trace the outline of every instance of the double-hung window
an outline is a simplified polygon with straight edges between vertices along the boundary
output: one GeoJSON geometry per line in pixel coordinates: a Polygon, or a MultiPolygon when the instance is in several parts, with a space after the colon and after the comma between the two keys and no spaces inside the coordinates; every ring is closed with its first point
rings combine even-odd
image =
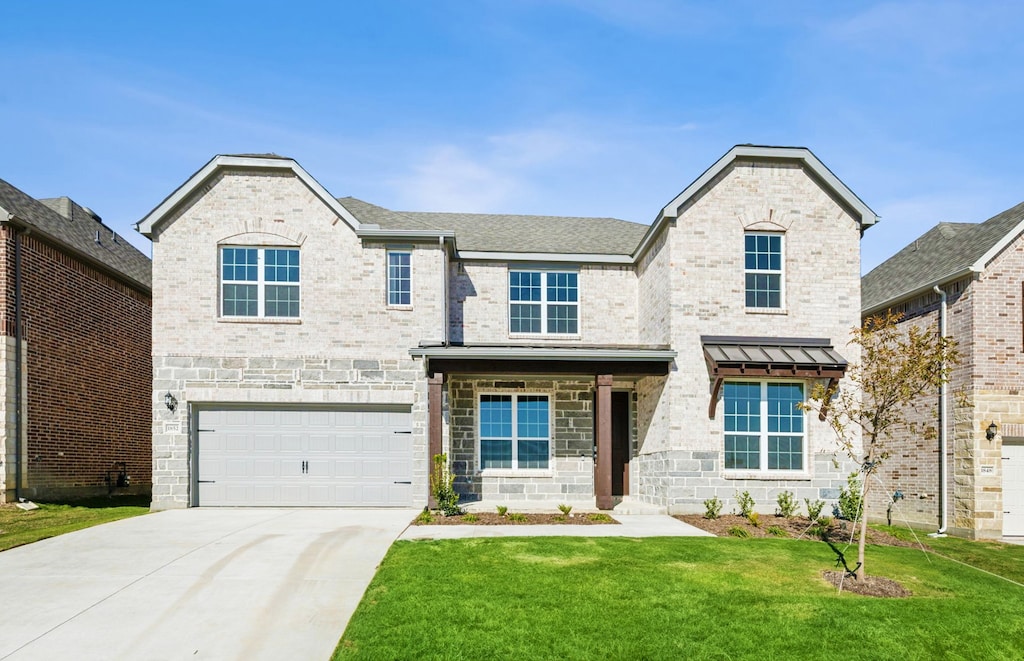
{"type": "Polygon", "coordinates": [[[574,271],[534,270],[509,270],[509,310],[510,332],[514,334],[547,334],[576,335],[579,331],[579,302],[578,273],[574,271]]]}
{"type": "Polygon", "coordinates": [[[804,399],[803,384],[790,382],[751,382],[728,382],[724,383],[725,469],[749,471],[801,471],[805,469],[804,455],[805,439],[804,413],[798,406],[804,399]]]}
{"type": "Polygon", "coordinates": [[[548,396],[532,394],[481,394],[479,401],[479,464],[481,470],[494,469],[516,470],[539,469],[548,469],[550,465],[550,409],[548,396]]]}
{"type": "Polygon", "coordinates": [[[745,241],[745,306],[749,308],[780,309],[783,305],[783,235],[776,233],[746,233],[744,237],[745,241]]]}
{"type": "Polygon", "coordinates": [[[388,277],[388,306],[412,306],[411,251],[387,251],[388,277]]]}
{"type": "Polygon", "coordinates": [[[297,318],[299,313],[300,272],[299,249],[288,248],[223,247],[221,251],[221,314],[225,317],[280,318],[297,318]]]}

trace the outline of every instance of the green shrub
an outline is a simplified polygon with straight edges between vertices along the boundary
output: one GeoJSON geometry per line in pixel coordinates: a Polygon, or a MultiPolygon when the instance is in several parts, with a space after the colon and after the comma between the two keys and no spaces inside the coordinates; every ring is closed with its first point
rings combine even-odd
{"type": "Polygon", "coordinates": [[[572,505],[563,504],[559,504],[557,508],[561,511],[563,515],[568,516],[572,509],[572,505]]]}
{"type": "Polygon", "coordinates": [[[728,533],[730,535],[739,538],[748,538],[751,536],[749,531],[741,526],[734,526],[729,528],[728,533]]]}
{"type": "Polygon", "coordinates": [[[612,523],[613,521],[612,517],[607,514],[603,513],[592,513],[588,515],[588,520],[595,522],[606,523],[612,523]]]}
{"type": "Polygon", "coordinates": [[[508,512],[508,507],[503,505],[499,505],[495,507],[497,512],[501,517],[505,517],[508,512]]]}
{"type": "Polygon", "coordinates": [[[519,523],[528,521],[528,517],[522,513],[515,512],[507,515],[507,519],[512,522],[519,523]]]}
{"type": "Polygon", "coordinates": [[[723,504],[716,496],[703,501],[705,508],[704,518],[711,520],[719,518],[723,504]]]}
{"type": "Polygon", "coordinates": [[[810,499],[804,498],[808,513],[808,517],[811,521],[815,521],[819,519],[821,515],[821,512],[825,504],[824,500],[817,500],[811,501],[810,499]]]}
{"type": "Polygon", "coordinates": [[[776,515],[789,519],[795,514],[798,507],[798,502],[795,498],[793,493],[789,491],[782,491],[777,497],[777,508],[776,515]]]}
{"type": "Polygon", "coordinates": [[[747,516],[748,521],[755,527],[759,527],[759,513],[751,511],[747,516]]]}
{"type": "Polygon", "coordinates": [[[851,521],[857,521],[861,515],[862,503],[862,496],[860,480],[856,471],[848,475],[847,482],[848,487],[841,487],[838,502],[838,514],[840,518],[851,521]]]}
{"type": "Polygon", "coordinates": [[[463,510],[459,507],[459,496],[454,489],[454,475],[450,469],[446,454],[439,454],[433,456],[434,468],[430,478],[431,491],[437,503],[438,509],[446,516],[454,516],[462,514],[463,510]]]}
{"type": "Polygon", "coordinates": [[[479,521],[479,516],[475,514],[471,513],[463,515],[462,522],[467,523],[475,523],[479,521]]]}
{"type": "Polygon", "coordinates": [[[754,500],[747,490],[742,493],[743,494],[737,492],[737,503],[739,507],[739,514],[744,517],[749,517],[750,513],[753,512],[755,504],[754,500]]]}
{"type": "Polygon", "coordinates": [[[769,535],[780,537],[784,537],[788,536],[785,530],[780,527],[776,525],[772,525],[767,528],[766,531],[769,535]]]}
{"type": "Polygon", "coordinates": [[[415,518],[414,522],[418,524],[428,524],[433,523],[434,519],[432,515],[428,509],[424,507],[424,510],[415,518]]]}

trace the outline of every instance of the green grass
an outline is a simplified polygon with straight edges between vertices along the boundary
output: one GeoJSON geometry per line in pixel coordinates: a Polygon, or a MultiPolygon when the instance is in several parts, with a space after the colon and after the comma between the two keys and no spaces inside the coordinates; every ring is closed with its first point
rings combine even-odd
{"type": "Polygon", "coordinates": [[[910,541],[920,541],[932,549],[934,553],[999,575],[1024,585],[1024,546],[1007,544],[994,541],[973,541],[951,536],[943,538],[930,538],[926,533],[918,531],[912,532],[906,528],[874,526],[895,536],[910,541]]]}
{"type": "Polygon", "coordinates": [[[1024,589],[995,577],[914,549],[870,546],[871,572],[901,581],[915,596],[905,599],[878,599],[837,592],[820,578],[821,571],[833,568],[835,556],[826,545],[785,539],[675,538],[569,538],[545,537],[398,542],[391,548],[335,651],[335,659],[770,659],[1020,659],[1024,637],[1024,589]]]}
{"type": "Polygon", "coordinates": [[[0,551],[96,525],[143,514],[149,512],[149,497],[118,496],[111,498],[96,498],[68,504],[39,503],[39,509],[27,511],[19,509],[13,504],[0,507],[0,551]]]}

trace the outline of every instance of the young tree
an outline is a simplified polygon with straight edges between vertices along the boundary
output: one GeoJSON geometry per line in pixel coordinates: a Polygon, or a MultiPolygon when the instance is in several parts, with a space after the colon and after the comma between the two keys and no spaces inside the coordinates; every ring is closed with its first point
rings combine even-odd
{"type": "Polygon", "coordinates": [[[873,316],[866,319],[861,327],[853,329],[850,343],[860,350],[860,360],[848,370],[845,387],[816,384],[803,408],[823,415],[835,432],[841,449],[860,465],[864,483],[859,544],[857,577],[865,576],[866,511],[871,490],[871,477],[890,454],[887,448],[894,431],[913,428],[907,417],[915,400],[949,380],[952,369],[959,363],[959,352],[953,339],[940,337],[936,330],[911,323],[900,324],[902,315],[890,311],[884,316],[873,316]],[[859,454],[855,441],[859,431],[863,451],[859,454]]]}

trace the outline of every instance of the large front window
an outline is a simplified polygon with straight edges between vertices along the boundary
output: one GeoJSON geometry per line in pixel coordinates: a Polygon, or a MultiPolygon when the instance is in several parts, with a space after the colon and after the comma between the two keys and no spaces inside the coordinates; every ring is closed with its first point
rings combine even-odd
{"type": "Polygon", "coordinates": [[[578,335],[579,302],[578,287],[578,273],[574,271],[510,270],[509,275],[509,310],[510,332],[514,334],[557,334],[578,335]]]}
{"type": "Polygon", "coordinates": [[[517,470],[524,469],[548,469],[550,462],[550,416],[549,399],[547,395],[481,394],[479,403],[480,470],[495,469],[517,470]]]}
{"type": "Polygon", "coordinates": [[[299,249],[235,247],[223,247],[221,251],[221,308],[223,317],[299,317],[299,292],[300,286],[299,249]]]}
{"type": "Polygon", "coordinates": [[[745,307],[750,308],[781,308],[783,304],[783,266],[782,243],[782,234],[748,233],[745,236],[745,307]]]}
{"type": "Polygon", "coordinates": [[[728,382],[724,384],[725,464],[726,470],[765,471],[804,471],[804,414],[798,406],[803,400],[803,384],[787,382],[728,382]]]}

